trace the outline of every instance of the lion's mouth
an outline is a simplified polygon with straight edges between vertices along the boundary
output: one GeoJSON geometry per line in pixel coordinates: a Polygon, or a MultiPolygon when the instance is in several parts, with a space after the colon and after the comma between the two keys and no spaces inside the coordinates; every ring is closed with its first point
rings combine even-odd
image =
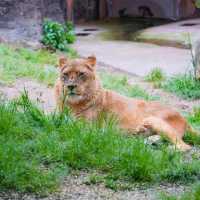
{"type": "Polygon", "coordinates": [[[72,91],[69,91],[68,94],[69,97],[73,97],[80,96],[80,94],[76,92],[72,91]]]}

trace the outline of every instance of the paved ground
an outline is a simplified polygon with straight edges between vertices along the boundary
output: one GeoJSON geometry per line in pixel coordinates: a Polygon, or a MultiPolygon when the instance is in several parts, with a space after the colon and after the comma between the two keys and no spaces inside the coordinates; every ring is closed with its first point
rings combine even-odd
{"type": "Polygon", "coordinates": [[[185,20],[180,22],[172,23],[156,27],[150,28],[145,29],[138,37],[147,41],[151,42],[151,39],[153,40],[152,42],[156,42],[156,40],[162,42],[164,43],[162,44],[167,44],[174,46],[178,45],[177,46],[181,45],[186,47],[191,43],[195,45],[195,44],[199,39],[200,41],[200,31],[199,33],[200,25],[200,18],[196,18],[196,19],[185,20]]]}
{"type": "MultiPolygon", "coordinates": [[[[149,72],[153,68],[158,67],[162,68],[167,75],[171,75],[180,73],[184,73],[191,68],[191,54],[190,50],[172,47],[160,46],[152,44],[132,42],[128,41],[106,41],[102,39],[99,35],[97,31],[88,36],[84,36],[78,37],[78,40],[74,46],[77,50],[81,56],[87,56],[93,54],[97,56],[98,60],[106,64],[130,73],[138,75],[143,76],[149,72]]],[[[157,33],[168,33],[165,39],[169,39],[169,32],[173,32],[174,34],[170,36],[173,40],[175,34],[183,35],[187,29],[192,35],[193,33],[195,39],[191,39],[196,41],[198,37],[200,38],[199,32],[197,32],[197,28],[198,24],[193,27],[187,26],[183,27],[179,24],[190,23],[194,21],[185,21],[174,24],[166,25],[146,30],[150,34],[155,34],[155,38],[157,33]]],[[[77,27],[77,32],[84,32],[83,30],[86,28],[97,28],[95,26],[89,25],[77,27]]],[[[97,27],[101,32],[106,30],[99,27],[97,27]]],[[[194,22],[200,24],[200,18],[194,22]]]]}

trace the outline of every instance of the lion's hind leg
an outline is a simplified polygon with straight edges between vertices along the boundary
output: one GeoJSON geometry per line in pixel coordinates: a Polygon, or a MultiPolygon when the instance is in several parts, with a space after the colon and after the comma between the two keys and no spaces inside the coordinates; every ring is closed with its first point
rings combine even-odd
{"type": "Polygon", "coordinates": [[[191,149],[191,146],[186,144],[183,140],[179,133],[178,133],[176,129],[175,129],[168,123],[164,120],[160,118],[152,116],[153,117],[149,117],[145,118],[143,122],[143,126],[149,129],[152,129],[152,131],[158,133],[156,134],[162,135],[168,138],[172,143],[176,145],[176,148],[182,151],[186,151],[191,149]]]}

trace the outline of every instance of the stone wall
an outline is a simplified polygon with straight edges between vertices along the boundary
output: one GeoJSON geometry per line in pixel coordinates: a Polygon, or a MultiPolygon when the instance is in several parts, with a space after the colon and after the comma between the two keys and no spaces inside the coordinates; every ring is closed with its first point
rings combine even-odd
{"type": "Polygon", "coordinates": [[[59,22],[63,22],[65,17],[65,0],[0,0],[0,37],[4,39],[9,41],[24,40],[38,40],[41,35],[41,28],[42,22],[44,18],[48,18],[59,21],[59,22]]]}

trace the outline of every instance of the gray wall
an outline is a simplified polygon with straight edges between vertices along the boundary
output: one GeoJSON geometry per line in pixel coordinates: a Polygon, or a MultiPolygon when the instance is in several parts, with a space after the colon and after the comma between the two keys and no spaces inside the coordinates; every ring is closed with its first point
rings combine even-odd
{"type": "Polygon", "coordinates": [[[29,38],[29,37],[37,39],[41,36],[41,26],[43,18],[50,18],[57,21],[62,22],[64,21],[65,13],[65,0],[43,0],[45,1],[37,0],[0,0],[0,33],[1,37],[5,36],[6,37],[14,40],[18,38],[29,38]]]}
{"type": "Polygon", "coordinates": [[[123,8],[127,8],[127,14],[130,15],[135,16],[139,15],[138,8],[140,6],[147,6],[150,8],[154,15],[154,17],[163,18],[178,19],[182,17],[186,17],[191,15],[192,14],[192,10],[189,9],[191,8],[186,9],[187,11],[184,15],[177,11],[180,9],[178,3],[182,1],[180,0],[113,0],[113,17],[118,17],[118,11],[123,8]]]}

